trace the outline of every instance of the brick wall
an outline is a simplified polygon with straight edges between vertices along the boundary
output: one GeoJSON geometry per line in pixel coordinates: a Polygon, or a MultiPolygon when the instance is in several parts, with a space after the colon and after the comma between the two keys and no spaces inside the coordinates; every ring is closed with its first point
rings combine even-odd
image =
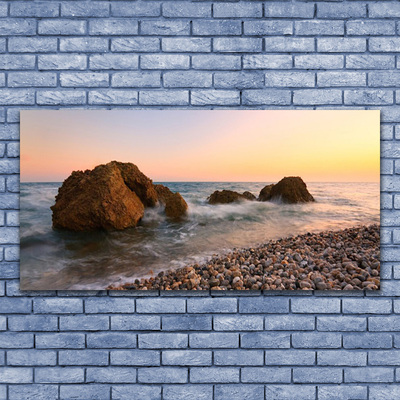
{"type": "Polygon", "coordinates": [[[0,399],[230,399],[358,399],[381,400],[400,398],[400,298],[400,214],[400,89],[399,31],[400,3],[396,1],[215,1],[47,1],[0,1],[0,246],[0,399]],[[344,109],[381,109],[382,290],[378,292],[325,293],[321,292],[218,294],[198,293],[53,292],[19,292],[18,275],[19,109],[60,108],[161,108],[344,109]]]}

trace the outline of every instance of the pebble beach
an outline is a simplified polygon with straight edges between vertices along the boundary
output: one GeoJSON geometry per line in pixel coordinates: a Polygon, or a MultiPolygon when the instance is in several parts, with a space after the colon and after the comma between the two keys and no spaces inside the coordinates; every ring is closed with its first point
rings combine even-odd
{"type": "Polygon", "coordinates": [[[196,264],[173,270],[161,271],[157,276],[139,279],[120,285],[111,285],[106,289],[113,290],[304,290],[378,290],[380,286],[380,225],[361,226],[335,231],[327,231],[316,233],[310,233],[269,241],[257,247],[240,249],[234,249],[225,255],[215,255],[203,264],[196,264]]]}

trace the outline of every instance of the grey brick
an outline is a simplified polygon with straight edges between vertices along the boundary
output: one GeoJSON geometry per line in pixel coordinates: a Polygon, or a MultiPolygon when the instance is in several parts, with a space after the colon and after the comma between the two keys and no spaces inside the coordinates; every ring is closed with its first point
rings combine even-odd
{"type": "MultiPolygon", "coordinates": [[[[169,90],[157,91],[153,90],[153,91],[148,90],[148,91],[141,90],[139,93],[139,104],[144,105],[185,105],[189,104],[189,93],[187,90],[183,90],[167,91],[169,90]]],[[[179,307],[172,311],[168,312],[177,313],[181,312],[179,307]]],[[[142,311],[137,312],[152,312],[150,311],[146,311],[146,307],[142,307],[142,311]]],[[[158,312],[163,312],[167,313],[168,311],[164,309],[165,310],[159,309],[158,312]]]]}
{"type": "Polygon", "coordinates": [[[35,382],[42,383],[83,383],[85,378],[84,377],[84,368],[78,367],[71,367],[65,368],[54,367],[50,368],[35,368],[35,382]]]}
{"type": "Polygon", "coordinates": [[[0,298],[0,313],[3,314],[28,314],[31,312],[32,304],[31,300],[27,298],[0,298]]]}
{"type": "Polygon", "coordinates": [[[167,331],[187,331],[194,330],[198,331],[211,330],[212,326],[212,317],[210,316],[186,315],[182,316],[162,316],[162,330],[167,331]]]}
{"type": "Polygon", "coordinates": [[[300,333],[292,333],[292,346],[295,348],[341,348],[341,334],[337,333],[308,332],[304,332],[300,333]]]}
{"type": "Polygon", "coordinates": [[[247,383],[264,383],[268,382],[275,383],[291,383],[291,368],[277,368],[255,367],[246,367],[242,368],[241,375],[242,382],[247,383]]]}
{"type": "Polygon", "coordinates": [[[383,366],[389,365],[393,365],[397,366],[400,365],[400,351],[396,350],[383,350],[375,351],[377,350],[373,350],[368,352],[368,361],[369,365],[385,365],[383,366]]]}
{"type": "MultiPolygon", "coordinates": [[[[207,70],[236,70],[240,69],[241,63],[240,56],[234,55],[211,55],[192,55],[192,66],[194,69],[207,70]]],[[[187,67],[189,64],[189,59],[187,59],[187,67]]]]}
{"type": "Polygon", "coordinates": [[[274,20],[276,21],[268,20],[261,21],[244,21],[244,35],[254,35],[258,36],[269,35],[289,35],[293,34],[293,23],[290,21],[284,21],[274,20]]]}
{"type": "Polygon", "coordinates": [[[11,350],[7,352],[7,364],[11,366],[52,366],[56,365],[57,353],[53,350],[29,350],[26,349],[22,350],[11,350]]]}
{"type": "Polygon", "coordinates": [[[124,38],[111,38],[111,50],[114,52],[158,52],[160,49],[160,39],[151,37],[128,37],[124,38]]]}
{"type": "Polygon", "coordinates": [[[213,390],[212,386],[206,385],[189,385],[187,384],[183,386],[181,385],[167,385],[163,387],[163,400],[185,400],[189,398],[195,398],[199,400],[206,400],[212,398],[213,390]]]}
{"type": "Polygon", "coordinates": [[[213,38],[213,52],[231,52],[235,53],[246,52],[244,53],[251,52],[262,52],[262,38],[213,38]]]}
{"type": "Polygon", "coordinates": [[[162,352],[162,365],[190,366],[207,366],[212,364],[212,352],[203,350],[167,350],[162,352]]]}
{"type": "Polygon", "coordinates": [[[386,299],[366,299],[343,299],[342,302],[343,313],[362,314],[387,314],[391,313],[392,308],[391,301],[386,299]]]}
{"type": "Polygon", "coordinates": [[[316,395],[316,390],[315,386],[305,385],[304,383],[300,385],[270,385],[266,386],[265,394],[267,398],[271,398],[283,400],[292,400],[295,398],[300,398],[303,400],[314,400],[316,395]]]}
{"type": "MultiPolygon", "coordinates": [[[[66,87],[107,87],[109,84],[109,77],[108,73],[88,72],[82,72],[74,73],[76,72],[65,73],[61,72],[60,75],[60,82],[61,86],[66,87]]],[[[43,75],[43,73],[40,74],[43,75]]]]}
{"type": "Polygon", "coordinates": [[[317,356],[317,364],[325,366],[367,366],[367,353],[358,351],[334,350],[327,350],[325,351],[318,351],[317,356]]]}
{"type": "Polygon", "coordinates": [[[362,349],[391,348],[392,346],[392,335],[385,333],[364,333],[350,334],[343,334],[343,347],[346,348],[362,349]]]}
{"type": "Polygon", "coordinates": [[[225,367],[219,367],[205,368],[195,367],[190,369],[190,382],[195,383],[239,383],[239,368],[225,367]]]}
{"type": "Polygon", "coordinates": [[[204,299],[200,298],[198,299],[188,299],[187,304],[187,311],[190,313],[233,313],[237,311],[237,300],[234,298],[206,298],[204,299]]]}
{"type": "Polygon", "coordinates": [[[160,16],[161,12],[160,9],[160,4],[155,2],[154,3],[146,2],[138,2],[134,3],[130,2],[119,2],[111,4],[111,15],[118,17],[149,17],[160,16]]]}
{"type": "Polygon", "coordinates": [[[314,15],[314,4],[298,2],[292,3],[276,2],[272,2],[268,1],[264,6],[264,17],[283,18],[312,18],[314,15]]]}
{"type": "Polygon", "coordinates": [[[33,53],[38,53],[57,52],[57,38],[37,37],[10,37],[8,40],[8,46],[9,52],[16,53],[26,53],[24,52],[33,53]]]}
{"type": "Polygon", "coordinates": [[[356,18],[366,17],[367,10],[365,4],[357,3],[345,3],[341,4],[329,3],[317,3],[317,18],[335,18],[339,19],[356,18]]]}
{"type": "Polygon", "coordinates": [[[22,1],[20,2],[14,2],[10,3],[10,16],[15,17],[55,17],[59,16],[59,6],[57,3],[45,2],[35,2],[27,3],[22,1]]]}
{"type": "Polygon", "coordinates": [[[89,20],[89,34],[92,35],[138,35],[138,21],[131,19],[113,19],[110,18],[106,19],[89,20]]]}
{"type": "Polygon", "coordinates": [[[27,70],[34,69],[35,61],[35,55],[23,55],[7,54],[1,56],[0,63],[0,68],[4,70],[14,70],[14,69],[18,70],[22,69],[27,70]]]}
{"type": "MultiPolygon", "coordinates": [[[[163,79],[164,87],[181,88],[212,87],[212,72],[192,71],[171,71],[163,73],[163,79]]],[[[161,85],[159,77],[157,86],[161,85]]]]}
{"type": "Polygon", "coordinates": [[[396,316],[392,315],[394,316],[371,317],[368,318],[368,326],[370,331],[399,331],[400,329],[400,316],[396,316]]]}
{"type": "Polygon", "coordinates": [[[273,365],[280,366],[285,365],[289,366],[296,365],[315,365],[316,359],[316,352],[309,350],[265,350],[265,365],[273,365]]]}
{"type": "Polygon", "coordinates": [[[85,335],[81,333],[52,333],[50,334],[36,334],[35,342],[36,344],[36,348],[46,349],[47,348],[83,348],[85,347],[85,335]]]}
{"type": "MultiPolygon", "coordinates": [[[[296,298],[291,300],[291,306],[292,312],[297,313],[325,313],[323,314],[332,313],[340,313],[340,299],[330,298],[307,299],[305,298],[296,298]]],[[[308,90],[307,92],[316,92],[313,90],[308,90]]],[[[333,94],[337,92],[332,90],[333,94]]]]}
{"type": "Polygon", "coordinates": [[[150,333],[148,334],[139,334],[138,338],[139,348],[151,349],[186,348],[188,345],[188,335],[179,333],[150,333]]]}
{"type": "MultiPolygon", "coordinates": [[[[346,29],[347,35],[383,35],[395,35],[395,21],[369,20],[355,20],[351,21],[346,21],[346,29]]],[[[370,6],[374,5],[373,2],[370,6]]],[[[381,6],[384,3],[380,3],[381,6]]],[[[371,14],[371,7],[370,12],[371,14]]]]}
{"type": "Polygon", "coordinates": [[[322,87],[351,86],[366,86],[366,72],[355,72],[339,71],[341,72],[333,71],[327,71],[323,72],[317,72],[317,82],[318,86],[322,87]]]}
{"type": "Polygon", "coordinates": [[[109,69],[113,70],[134,69],[138,69],[138,56],[134,54],[125,55],[121,54],[105,54],[101,55],[94,55],[90,56],[89,60],[90,68],[97,70],[109,69]]]}
{"type": "Polygon", "coordinates": [[[207,38],[162,38],[162,42],[161,45],[162,51],[167,52],[181,52],[184,47],[186,52],[211,52],[211,39],[207,38]]]}
{"type": "Polygon", "coordinates": [[[270,52],[313,52],[315,49],[314,38],[298,38],[276,37],[268,37],[264,39],[265,51],[270,52]]]}
{"type": "Polygon", "coordinates": [[[60,38],[60,51],[67,52],[104,52],[108,51],[108,39],[95,37],[93,38],[60,38]]]}
{"type": "Polygon", "coordinates": [[[255,298],[243,298],[239,299],[239,313],[256,313],[258,312],[263,313],[287,313],[289,310],[289,299],[282,297],[281,298],[277,297],[274,298],[270,297],[259,297],[255,298]]]}
{"type": "Polygon", "coordinates": [[[118,72],[113,74],[111,78],[111,83],[113,87],[159,87],[161,83],[161,75],[159,72],[147,71],[131,71],[129,72],[118,72]]]}
{"type": "Polygon", "coordinates": [[[140,58],[140,65],[142,69],[189,69],[189,55],[177,55],[157,54],[154,55],[142,55],[140,58]]]}
{"type": "MultiPolygon", "coordinates": [[[[58,328],[58,322],[57,317],[53,316],[45,316],[28,315],[24,316],[8,316],[8,326],[10,331],[56,331],[58,328]]],[[[20,300],[26,300],[21,298],[20,300]]]]}
{"type": "Polygon", "coordinates": [[[29,383],[33,381],[33,369],[24,367],[19,368],[11,367],[4,367],[0,369],[0,383],[6,383],[10,384],[15,383],[29,383]]]}
{"type": "Polygon", "coordinates": [[[366,51],[366,39],[362,38],[349,38],[317,38],[317,50],[320,52],[328,52],[340,53],[357,52],[361,53],[366,51]]]}
{"type": "Polygon", "coordinates": [[[66,70],[70,69],[75,70],[75,69],[82,70],[86,68],[87,64],[87,57],[84,55],[70,54],[57,54],[53,55],[38,55],[38,70],[66,70]]]}
{"type": "Polygon", "coordinates": [[[252,331],[263,330],[263,316],[234,316],[214,316],[214,330],[219,331],[234,331],[238,330],[247,331],[252,331]]]}
{"type": "Polygon", "coordinates": [[[239,334],[237,333],[209,332],[211,333],[191,333],[189,336],[189,346],[192,348],[239,348],[239,334]]]}
{"type": "Polygon", "coordinates": [[[95,313],[97,314],[102,313],[133,313],[135,310],[135,299],[104,298],[89,298],[85,300],[85,312],[90,314],[95,313]]]}
{"type": "Polygon", "coordinates": [[[379,383],[394,382],[394,372],[392,368],[372,367],[365,367],[363,368],[346,368],[344,371],[344,379],[346,383],[348,382],[363,383],[361,382],[370,383],[381,382],[379,383]]]}
{"type": "Polygon", "coordinates": [[[318,398],[321,400],[353,400],[357,399],[362,400],[367,400],[367,390],[368,390],[366,386],[348,385],[341,385],[343,386],[333,385],[328,386],[318,385],[318,398]]]}
{"type": "Polygon", "coordinates": [[[204,18],[211,17],[211,3],[190,3],[182,1],[176,1],[174,2],[167,2],[162,5],[162,12],[165,17],[180,18],[204,18]]]}
{"type": "Polygon", "coordinates": [[[137,384],[133,385],[120,385],[112,387],[112,398],[120,400],[139,400],[143,399],[154,400],[161,400],[161,386],[150,385],[140,385],[137,384]]]}
{"type": "Polygon", "coordinates": [[[273,88],[274,87],[315,87],[315,74],[308,72],[302,72],[292,71],[288,72],[276,71],[269,71],[265,73],[265,86],[273,88]]]}
{"type": "Polygon", "coordinates": [[[246,3],[240,2],[242,3],[215,3],[213,10],[213,16],[216,18],[229,18],[256,17],[262,17],[262,4],[256,3],[246,3]]]}
{"type": "Polygon", "coordinates": [[[291,93],[289,90],[269,89],[271,90],[261,89],[257,89],[253,90],[244,90],[242,93],[242,100],[243,104],[248,105],[264,105],[262,104],[271,105],[289,105],[291,102],[291,93]]]}
{"type": "Polygon", "coordinates": [[[290,333],[284,333],[256,332],[253,333],[247,333],[241,334],[241,347],[244,348],[290,348],[290,333]]]}
{"type": "Polygon", "coordinates": [[[190,25],[189,21],[183,21],[175,20],[177,21],[163,20],[153,21],[147,20],[141,21],[141,29],[140,33],[143,35],[158,35],[162,36],[183,35],[188,35],[190,32],[190,25]]]}
{"type": "Polygon", "coordinates": [[[27,385],[10,385],[9,390],[9,400],[29,399],[42,400],[46,400],[50,398],[56,398],[58,395],[58,389],[57,385],[46,385],[31,384],[27,385]]]}
{"type": "Polygon", "coordinates": [[[397,52],[400,46],[400,38],[392,37],[378,38],[380,37],[374,37],[369,39],[369,50],[372,52],[397,52]]]}
{"type": "Polygon", "coordinates": [[[159,330],[161,326],[160,317],[158,316],[131,315],[130,315],[120,315],[116,316],[111,316],[111,329],[116,330],[133,330],[137,331],[146,330],[159,330]]]}
{"type": "Polygon", "coordinates": [[[86,104],[86,95],[85,91],[81,91],[73,90],[70,91],[66,90],[59,91],[53,90],[48,90],[44,91],[38,92],[36,98],[37,104],[46,105],[67,105],[86,104]]]}
{"type": "Polygon", "coordinates": [[[93,350],[63,350],[59,351],[59,365],[86,365],[103,366],[108,365],[108,352],[104,350],[93,350]]]}
{"type": "Polygon", "coordinates": [[[109,399],[110,387],[109,385],[95,384],[82,385],[76,384],[78,385],[60,385],[60,399],[64,400],[76,398],[87,399],[105,400],[109,399]]]}
{"type": "Polygon", "coordinates": [[[91,383],[136,383],[136,370],[132,368],[117,367],[101,368],[97,367],[87,368],[86,373],[86,382],[91,383]]]}
{"type": "Polygon", "coordinates": [[[191,104],[194,105],[240,105],[240,96],[239,92],[230,90],[191,90],[191,104]]]}
{"type": "Polygon", "coordinates": [[[109,317],[105,316],[80,315],[79,315],[72,316],[60,316],[60,328],[67,331],[70,330],[85,330],[90,331],[105,330],[109,330],[109,317]]]}
{"type": "Polygon", "coordinates": [[[264,386],[260,385],[255,385],[244,384],[240,385],[215,385],[215,400],[226,400],[224,399],[239,400],[250,399],[259,400],[264,399],[264,386]]]}
{"type": "Polygon", "coordinates": [[[264,364],[264,352],[261,350],[242,350],[237,349],[233,350],[218,350],[214,351],[214,364],[222,366],[255,366],[264,364]]]}
{"type": "Polygon", "coordinates": [[[43,314],[60,314],[79,313],[83,313],[83,303],[81,299],[55,298],[37,298],[33,300],[33,308],[35,313],[43,314]]]}
{"type": "Polygon", "coordinates": [[[8,75],[8,86],[11,87],[53,87],[57,86],[57,77],[55,73],[39,72],[10,72],[8,75]]]}
{"type": "MultiPolygon", "coordinates": [[[[223,36],[227,35],[231,36],[240,35],[242,31],[242,26],[241,21],[233,20],[205,20],[195,20],[192,22],[193,30],[193,35],[203,36],[223,36]]],[[[166,4],[171,4],[170,2],[166,4]]]]}
{"type": "Polygon", "coordinates": [[[368,54],[370,55],[346,55],[346,68],[353,69],[392,69],[395,65],[395,61],[394,56],[390,55],[374,55],[368,54]]]}
{"type": "Polygon", "coordinates": [[[110,353],[110,359],[111,365],[117,365],[140,366],[156,366],[160,365],[160,354],[158,351],[148,350],[125,350],[112,350],[110,353]]]}
{"type": "Polygon", "coordinates": [[[136,91],[128,90],[120,90],[105,89],[99,90],[94,91],[94,90],[89,93],[89,104],[102,104],[106,105],[109,104],[113,104],[136,105],[138,102],[138,94],[136,91]]]}
{"type": "Polygon", "coordinates": [[[306,36],[325,35],[331,36],[334,35],[344,35],[344,22],[335,20],[331,21],[321,20],[306,20],[302,21],[295,21],[295,31],[296,35],[306,36]]]}
{"type": "Polygon", "coordinates": [[[343,68],[344,64],[344,55],[329,55],[315,54],[313,55],[296,55],[294,60],[294,64],[296,68],[303,69],[338,69],[343,68]]]}
{"type": "Polygon", "coordinates": [[[265,321],[265,330],[287,330],[302,331],[315,330],[315,317],[313,316],[287,315],[279,315],[277,316],[266,316],[265,321]]]}
{"type": "Polygon", "coordinates": [[[396,3],[398,2],[393,2],[377,3],[371,3],[369,7],[369,17],[374,18],[389,18],[400,17],[400,4],[396,3]]]}
{"type": "Polygon", "coordinates": [[[345,104],[352,105],[356,105],[360,104],[365,105],[384,105],[393,104],[393,92],[390,90],[366,89],[362,90],[344,90],[344,100],[345,104]]]}
{"type": "Polygon", "coordinates": [[[296,383],[342,383],[342,369],[338,368],[331,368],[327,367],[323,368],[313,368],[307,367],[305,368],[299,367],[293,369],[293,382],[296,383]]]}
{"type": "Polygon", "coordinates": [[[21,333],[1,332],[0,337],[1,347],[4,349],[11,348],[15,348],[19,349],[24,348],[32,348],[34,343],[34,337],[32,333],[21,333]]]}
{"type": "Polygon", "coordinates": [[[135,333],[115,332],[101,332],[99,333],[91,333],[87,335],[87,347],[90,348],[136,348],[137,336],[135,333]]]}
{"type": "Polygon", "coordinates": [[[36,32],[36,27],[37,23],[35,19],[31,19],[23,18],[20,19],[16,18],[11,19],[4,19],[0,20],[0,36],[4,36],[27,35],[34,35],[36,32]]]}
{"type": "Polygon", "coordinates": [[[69,2],[61,4],[61,15],[64,17],[104,17],[109,15],[109,5],[105,2],[99,2],[69,2]]]}
{"type": "Polygon", "coordinates": [[[324,317],[319,315],[317,318],[317,329],[320,331],[366,331],[367,325],[367,321],[365,317],[341,316],[328,316],[324,317]]]}

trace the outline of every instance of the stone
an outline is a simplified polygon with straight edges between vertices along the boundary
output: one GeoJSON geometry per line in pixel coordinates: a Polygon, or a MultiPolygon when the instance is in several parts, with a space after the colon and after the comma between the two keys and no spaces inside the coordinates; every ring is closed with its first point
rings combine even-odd
{"type": "Polygon", "coordinates": [[[266,185],[260,192],[258,199],[258,201],[268,201],[270,198],[270,194],[271,190],[274,185],[275,184],[268,184],[270,185],[266,185]]]}
{"type": "Polygon", "coordinates": [[[242,194],[234,191],[229,190],[225,190],[219,191],[217,190],[210,195],[207,200],[209,204],[226,204],[248,200],[253,201],[257,199],[254,195],[247,191],[242,194]]]}
{"type": "Polygon", "coordinates": [[[243,192],[242,196],[246,199],[250,201],[255,201],[257,199],[255,195],[248,191],[244,191],[246,192],[243,192]]]}
{"type": "Polygon", "coordinates": [[[157,194],[158,201],[165,206],[165,213],[168,218],[175,220],[179,220],[186,216],[188,208],[188,206],[186,202],[180,194],[181,193],[175,193],[165,186],[160,184],[155,184],[154,188],[157,194]]]}

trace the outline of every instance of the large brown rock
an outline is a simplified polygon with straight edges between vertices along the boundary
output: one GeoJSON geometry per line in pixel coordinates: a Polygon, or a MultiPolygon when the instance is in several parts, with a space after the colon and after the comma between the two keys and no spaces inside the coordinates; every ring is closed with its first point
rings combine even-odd
{"type": "Polygon", "coordinates": [[[219,191],[217,190],[209,196],[207,200],[209,204],[226,204],[247,200],[254,200],[256,199],[254,195],[253,195],[249,192],[245,192],[242,194],[229,190],[225,190],[219,191]]]}
{"type": "Polygon", "coordinates": [[[315,201],[313,197],[309,192],[306,185],[303,180],[299,177],[286,177],[273,186],[269,185],[262,189],[260,193],[259,200],[262,201],[268,201],[276,199],[280,199],[284,203],[290,203],[288,204],[299,203],[313,202],[315,201]],[[264,194],[261,196],[262,192],[264,194]]]}
{"type": "Polygon", "coordinates": [[[123,178],[121,171],[116,163],[111,163],[104,165],[100,165],[92,170],[80,171],[75,171],[65,180],[56,197],[56,203],[51,207],[53,227],[75,231],[88,231],[102,229],[108,230],[113,229],[120,230],[136,226],[144,214],[144,206],[140,198],[128,187],[123,178]]]}
{"type": "Polygon", "coordinates": [[[168,188],[163,185],[159,184],[155,184],[154,187],[158,197],[158,201],[165,206],[165,213],[168,218],[175,220],[179,220],[185,217],[187,213],[188,207],[187,203],[179,193],[174,193],[168,188]]]}

